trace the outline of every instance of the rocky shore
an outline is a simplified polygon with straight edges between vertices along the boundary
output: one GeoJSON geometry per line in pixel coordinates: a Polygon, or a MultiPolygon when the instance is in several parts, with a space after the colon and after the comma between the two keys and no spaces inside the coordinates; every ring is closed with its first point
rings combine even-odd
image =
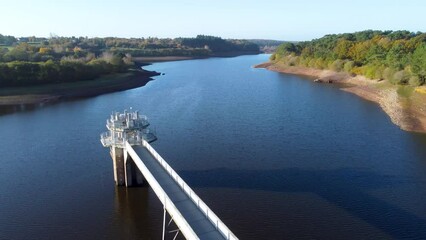
{"type": "Polygon", "coordinates": [[[365,99],[379,104],[384,111],[388,114],[393,123],[397,125],[403,130],[422,133],[426,133],[426,87],[416,87],[418,88],[391,85],[388,81],[369,79],[363,76],[351,76],[350,74],[342,72],[336,72],[329,70],[324,70],[295,66],[287,66],[280,63],[268,62],[253,66],[256,68],[264,68],[269,70],[283,73],[300,75],[317,82],[325,84],[329,83],[338,84],[341,89],[354,94],[365,99]]]}

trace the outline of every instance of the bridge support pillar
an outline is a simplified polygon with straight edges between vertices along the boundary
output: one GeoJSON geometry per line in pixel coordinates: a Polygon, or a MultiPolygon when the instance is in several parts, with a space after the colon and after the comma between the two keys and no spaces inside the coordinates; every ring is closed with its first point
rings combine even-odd
{"type": "Polygon", "coordinates": [[[149,123],[146,116],[140,115],[138,111],[128,112],[125,109],[124,113],[113,112],[107,121],[106,126],[109,131],[101,134],[101,142],[104,147],[110,147],[110,152],[113,162],[114,179],[117,186],[126,186],[126,187],[138,185],[142,185],[145,180],[142,174],[131,157],[128,155],[126,146],[142,145],[144,141],[152,142],[158,138],[148,129],[149,123]]]}
{"type": "Polygon", "coordinates": [[[111,147],[111,156],[113,160],[114,178],[115,182],[117,186],[121,186],[125,185],[125,176],[124,161],[125,163],[124,154],[124,149],[115,147],[111,147]]]}
{"type": "Polygon", "coordinates": [[[126,187],[135,186],[139,186],[143,184],[144,182],[144,178],[142,174],[138,168],[137,167],[132,158],[128,155],[127,151],[124,151],[125,161],[125,179],[126,187]]]}
{"type": "Polygon", "coordinates": [[[126,150],[122,148],[112,147],[111,150],[111,156],[113,160],[114,174],[114,179],[117,186],[124,186],[128,187],[133,186],[139,186],[143,184],[145,180],[142,174],[135,164],[133,160],[128,154],[126,150]]]}

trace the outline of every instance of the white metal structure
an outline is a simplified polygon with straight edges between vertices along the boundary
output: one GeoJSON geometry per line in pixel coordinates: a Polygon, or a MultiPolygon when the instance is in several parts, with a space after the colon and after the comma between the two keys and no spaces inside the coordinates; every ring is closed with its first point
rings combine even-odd
{"type": "Polygon", "coordinates": [[[131,112],[124,111],[124,113],[113,113],[106,123],[109,132],[101,134],[101,142],[104,147],[110,147],[113,160],[114,172],[114,178],[118,186],[130,186],[143,183],[143,178],[148,182],[164,207],[163,234],[163,240],[165,235],[165,224],[166,212],[168,212],[172,219],[176,224],[186,239],[190,239],[215,240],[219,239],[236,240],[238,239],[224,223],[219,218],[200,198],[159,154],[155,150],[149,143],[157,139],[153,133],[148,129],[149,123],[146,117],[139,114],[137,111],[131,112]],[[133,148],[138,144],[142,147],[133,148]]]}
{"type": "Polygon", "coordinates": [[[147,141],[142,140],[142,148],[133,148],[130,143],[126,143],[125,149],[128,154],[142,173],[147,181],[162,203],[164,207],[184,235],[186,239],[221,239],[236,240],[238,239],[232,232],[208,206],[201,199],[191,188],[155,150],[147,141]]]}
{"type": "Polygon", "coordinates": [[[149,142],[153,142],[157,139],[153,132],[148,128],[149,124],[147,117],[143,115],[140,115],[138,111],[132,112],[127,112],[125,109],[124,113],[113,112],[110,117],[106,122],[106,126],[109,131],[101,134],[101,142],[104,147],[111,147],[124,148],[125,143],[126,141],[133,145],[142,145],[142,138],[149,142]]]}

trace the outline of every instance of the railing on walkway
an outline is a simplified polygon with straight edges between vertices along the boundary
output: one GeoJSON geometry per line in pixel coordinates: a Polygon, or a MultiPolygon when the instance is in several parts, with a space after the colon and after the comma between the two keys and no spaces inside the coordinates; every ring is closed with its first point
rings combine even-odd
{"type": "Polygon", "coordinates": [[[163,167],[175,181],[186,194],[188,195],[201,211],[224,237],[229,240],[239,240],[232,232],[219,218],[201,199],[190,187],[173,169],[155,150],[149,143],[142,139],[142,144],[151,154],[163,167]]]}
{"type": "Polygon", "coordinates": [[[170,215],[185,237],[187,239],[196,240],[194,239],[199,239],[191,227],[186,220],[179,211],[161,186],[137,154],[132,147],[127,141],[126,143],[126,149],[128,153],[144,176],[147,181],[162,203],[164,207],[170,215]]]}

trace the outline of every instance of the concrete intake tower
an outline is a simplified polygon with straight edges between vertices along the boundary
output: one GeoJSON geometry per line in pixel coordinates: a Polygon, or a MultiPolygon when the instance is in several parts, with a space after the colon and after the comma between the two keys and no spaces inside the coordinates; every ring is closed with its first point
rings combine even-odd
{"type": "Polygon", "coordinates": [[[131,145],[142,145],[142,139],[149,143],[157,140],[156,135],[147,127],[150,125],[146,116],[140,115],[138,111],[131,112],[124,109],[124,113],[113,112],[107,121],[106,126],[109,131],[101,134],[101,142],[104,147],[109,147],[111,156],[113,161],[114,175],[114,179],[117,186],[134,186],[143,184],[144,178],[140,171],[137,168],[134,162],[124,149],[126,141],[131,145]]]}

